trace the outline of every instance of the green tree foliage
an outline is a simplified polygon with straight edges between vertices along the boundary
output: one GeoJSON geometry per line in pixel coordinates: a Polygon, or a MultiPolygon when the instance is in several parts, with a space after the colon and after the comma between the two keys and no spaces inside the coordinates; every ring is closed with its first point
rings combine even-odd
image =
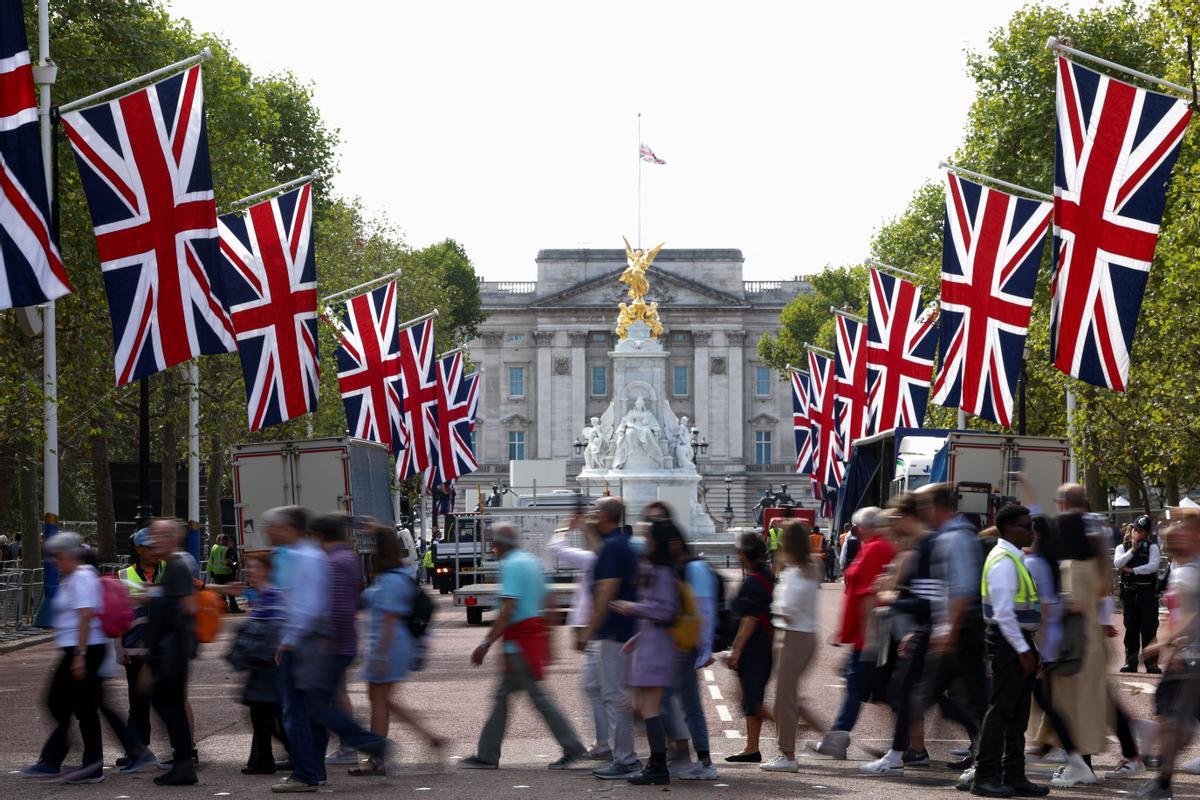
{"type": "MultiPolygon", "coordinates": [[[[1130,386],[1124,395],[1095,389],[1058,373],[1049,360],[1050,250],[1043,253],[1030,330],[1028,425],[1030,434],[1070,435],[1083,462],[1094,468],[1105,485],[1127,483],[1144,495],[1146,485],[1175,477],[1186,486],[1200,482],[1200,331],[1191,323],[1196,265],[1200,259],[1200,135],[1194,122],[1188,131],[1175,169],[1162,229],[1133,348],[1130,386]],[[1080,401],[1072,430],[1067,432],[1064,396],[1069,385],[1080,401]]],[[[1178,83],[1188,83],[1187,35],[1200,42],[1200,7],[1190,0],[1160,0],[1147,9],[1128,1],[1071,13],[1056,6],[1030,5],[1017,12],[1006,26],[994,32],[984,50],[967,54],[967,70],[976,82],[976,97],[969,112],[962,143],[950,160],[965,167],[1043,192],[1052,191],[1055,129],[1055,56],[1044,47],[1049,36],[1068,37],[1076,47],[1178,83]]],[[[936,297],[941,254],[945,194],[940,183],[922,185],[903,212],[883,226],[872,241],[872,256],[918,274],[926,297],[936,297]]],[[[827,302],[803,296],[784,309],[780,336],[760,341],[759,353],[776,367],[800,357],[799,347],[818,325],[815,314],[827,302]]],[[[926,425],[952,425],[953,411],[930,405],[926,425]]],[[[971,419],[971,427],[995,428],[984,420],[971,419]]]]}
{"type": "MultiPolygon", "coordinates": [[[[211,47],[214,57],[202,65],[212,168],[218,208],[225,211],[236,199],[302,175],[315,174],[314,237],[319,285],[324,295],[400,269],[402,320],[439,308],[438,343],[441,350],[458,346],[471,336],[482,317],[473,267],[462,246],[450,240],[413,252],[393,224],[368,214],[357,200],[333,195],[331,183],[337,171],[338,132],[327,127],[314,103],[311,89],[289,73],[257,76],[235,56],[228,42],[194,31],[188,22],[172,19],[159,0],[57,0],[51,4],[51,48],[59,70],[53,94],[56,104],[82,97],[211,47]]],[[[104,498],[96,498],[90,460],[101,435],[111,460],[136,460],[137,386],[114,388],[111,324],[89,216],[73,155],[60,128],[56,132],[60,158],[61,251],[76,292],[58,303],[61,516],[66,519],[93,519],[104,498]]],[[[40,342],[21,333],[14,312],[0,313],[0,529],[15,529],[18,519],[16,470],[41,448],[40,342]]],[[[227,448],[237,443],[306,435],[309,420],[299,420],[255,434],[247,433],[245,389],[238,355],[201,357],[201,454],[211,474],[228,489],[227,448]]],[[[185,365],[171,369],[172,378],[152,377],[153,458],[164,452],[186,458],[185,365]]],[[[322,370],[318,412],[311,420],[314,435],[341,435],[347,427],[336,381],[335,340],[330,327],[322,325],[319,344],[322,370]]],[[[36,62],[36,3],[26,0],[25,10],[33,57],[36,62]]]]}

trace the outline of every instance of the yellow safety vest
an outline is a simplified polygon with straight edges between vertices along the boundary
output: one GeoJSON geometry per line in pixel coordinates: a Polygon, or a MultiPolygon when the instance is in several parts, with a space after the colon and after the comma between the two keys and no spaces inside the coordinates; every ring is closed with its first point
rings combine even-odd
{"type": "Polygon", "coordinates": [[[430,569],[434,567],[432,548],[431,547],[426,549],[423,558],[423,567],[430,569]]]}
{"type": "Polygon", "coordinates": [[[771,528],[768,532],[769,542],[768,547],[769,551],[773,552],[778,550],[780,541],[780,534],[779,530],[775,528],[771,528]]]}
{"type": "MultiPolygon", "coordinates": [[[[121,569],[118,573],[118,577],[128,588],[131,594],[139,594],[145,590],[144,587],[147,582],[137,570],[137,565],[132,565],[121,569]]],[[[156,570],[153,584],[161,584],[163,573],[165,566],[165,562],[160,562],[156,570]]]]}
{"type": "Polygon", "coordinates": [[[216,544],[211,549],[208,564],[208,572],[213,575],[222,575],[231,574],[232,570],[227,562],[228,546],[216,544]]]}
{"type": "Polygon", "coordinates": [[[1023,561],[1002,546],[998,544],[989,554],[985,562],[981,583],[981,595],[984,618],[990,622],[993,618],[993,614],[988,583],[988,576],[991,570],[1005,558],[1011,559],[1015,567],[1018,579],[1018,587],[1014,599],[1014,609],[1019,626],[1024,630],[1030,631],[1037,630],[1040,625],[1040,605],[1036,585],[1023,561]]]}

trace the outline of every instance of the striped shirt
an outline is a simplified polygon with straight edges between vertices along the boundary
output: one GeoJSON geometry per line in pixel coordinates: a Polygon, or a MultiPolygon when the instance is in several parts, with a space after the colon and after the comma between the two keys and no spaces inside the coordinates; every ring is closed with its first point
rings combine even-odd
{"type": "Polygon", "coordinates": [[[274,620],[282,620],[286,615],[285,599],[281,591],[269,585],[258,589],[247,589],[246,593],[251,607],[250,614],[251,618],[274,620]]]}
{"type": "Polygon", "coordinates": [[[344,656],[354,656],[357,652],[357,614],[360,604],[360,596],[363,584],[363,573],[360,560],[345,543],[333,544],[328,552],[329,584],[329,623],[334,633],[335,655],[344,656]]]}

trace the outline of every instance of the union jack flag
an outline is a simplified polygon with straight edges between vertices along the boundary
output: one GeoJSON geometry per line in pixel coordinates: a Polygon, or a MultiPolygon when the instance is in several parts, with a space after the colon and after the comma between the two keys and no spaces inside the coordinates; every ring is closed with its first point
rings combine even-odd
{"type": "Polygon", "coordinates": [[[353,298],[346,303],[347,312],[340,322],[340,342],[337,351],[339,389],[344,403],[349,429],[352,435],[384,444],[395,454],[405,445],[401,396],[401,361],[397,315],[397,287],[394,280],[370,292],[353,298]]]}
{"type": "Polygon", "coordinates": [[[867,367],[868,371],[870,430],[876,433],[900,427],[920,427],[925,415],[933,369],[936,344],[936,314],[924,312],[920,300],[920,288],[912,283],[873,269],[870,273],[867,367]]]}
{"type": "Polygon", "coordinates": [[[815,480],[824,485],[831,486],[840,486],[845,468],[840,460],[841,448],[835,407],[833,361],[810,350],[809,354],[809,379],[810,383],[809,406],[809,421],[811,432],[815,480]]]}
{"type": "Polygon", "coordinates": [[[838,410],[839,454],[843,460],[848,459],[851,447],[854,441],[869,434],[867,367],[867,338],[865,325],[838,314],[836,318],[836,369],[834,391],[838,410]]]}
{"type": "Polygon", "coordinates": [[[49,206],[31,67],[20,0],[0,0],[0,309],[38,305],[65,295],[73,291],[49,227],[49,206]]]}
{"type": "Polygon", "coordinates": [[[478,402],[479,383],[477,372],[464,376],[464,360],[460,351],[439,359],[437,365],[437,419],[439,443],[438,454],[432,467],[426,471],[426,486],[431,489],[434,484],[453,480],[476,471],[478,466],[474,451],[472,434],[478,402]]]}
{"type": "Polygon", "coordinates": [[[201,355],[234,351],[236,344],[232,323],[225,308],[220,285],[217,220],[209,158],[200,66],[196,66],[117,99],[63,115],[62,122],[75,152],[94,227],[113,325],[117,385],[122,385],[201,355]]]}
{"type": "Polygon", "coordinates": [[[1016,197],[948,173],[942,273],[940,342],[941,364],[933,386],[934,403],[956,408],[1010,427],[1013,399],[1022,358],[1042,248],[1051,210],[1050,203],[1016,197]]]}
{"type": "Polygon", "coordinates": [[[242,363],[247,396],[249,428],[254,431],[316,411],[319,374],[316,271],[312,242],[311,183],[306,185],[250,207],[244,213],[223,215],[218,218],[225,296],[229,307],[242,363]]]}
{"type": "Polygon", "coordinates": [[[1068,375],[1121,392],[1126,389],[1136,325],[1155,249],[1170,176],[1191,113],[1184,100],[1140,89],[1059,57],[1057,67],[1057,125],[1054,198],[1054,236],[1050,350],[1055,367],[1068,375]]]}
{"type": "Polygon", "coordinates": [[[657,156],[652,149],[643,143],[641,143],[639,149],[639,157],[641,161],[662,165],[666,165],[666,162],[657,156]]]}
{"type": "Polygon", "coordinates": [[[809,416],[810,383],[808,374],[792,369],[791,374],[794,434],[796,454],[795,473],[810,473],[813,469],[814,448],[809,416]]]}
{"type": "Polygon", "coordinates": [[[406,439],[405,445],[397,455],[397,475],[400,480],[418,475],[436,463],[439,457],[438,396],[437,370],[435,364],[433,319],[427,319],[403,329],[400,333],[400,365],[402,377],[401,388],[401,410],[406,439]]]}

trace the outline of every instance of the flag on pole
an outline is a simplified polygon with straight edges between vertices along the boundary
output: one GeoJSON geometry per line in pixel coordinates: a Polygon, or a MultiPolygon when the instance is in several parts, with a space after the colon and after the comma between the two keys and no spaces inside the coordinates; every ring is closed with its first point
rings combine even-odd
{"type": "Polygon", "coordinates": [[[869,434],[867,367],[867,345],[866,326],[841,314],[836,314],[836,372],[834,390],[838,412],[839,440],[839,456],[843,461],[848,460],[853,442],[869,434]]]}
{"type": "Polygon", "coordinates": [[[434,355],[434,336],[433,319],[426,319],[402,330],[400,334],[401,408],[406,445],[397,453],[397,477],[401,480],[418,475],[435,464],[439,457],[438,404],[438,392],[436,362],[434,355]]]}
{"type": "Polygon", "coordinates": [[[941,292],[940,367],[933,385],[934,402],[1011,427],[1013,400],[1028,328],[1038,268],[1051,210],[1051,203],[1016,197],[962,178],[947,171],[946,209],[941,292]]]}
{"type": "Polygon", "coordinates": [[[319,374],[316,271],[312,242],[311,183],[305,185],[253,206],[242,213],[221,215],[218,220],[225,296],[228,305],[242,363],[247,396],[249,428],[254,431],[316,411],[319,374]]]}
{"type": "Polygon", "coordinates": [[[872,434],[903,427],[920,427],[923,422],[928,399],[936,346],[936,313],[928,313],[921,307],[920,290],[915,284],[872,268],[870,272],[867,348],[869,427],[872,434]]]}
{"type": "Polygon", "coordinates": [[[832,360],[809,350],[809,377],[810,381],[809,418],[813,451],[813,461],[815,480],[824,485],[835,487],[841,484],[843,473],[843,466],[840,460],[841,447],[835,407],[834,369],[832,360]]]}
{"type": "Polygon", "coordinates": [[[657,156],[652,149],[642,142],[639,147],[639,157],[641,161],[661,165],[666,165],[665,161],[657,156]]]}
{"type": "Polygon", "coordinates": [[[346,413],[349,430],[353,436],[381,443],[388,447],[390,452],[397,453],[405,444],[401,399],[401,364],[397,315],[397,285],[392,281],[366,294],[355,297],[346,302],[346,313],[338,323],[340,342],[336,352],[339,387],[346,413]]]}
{"type": "Polygon", "coordinates": [[[1191,112],[1185,100],[1137,88],[1060,57],[1057,63],[1057,127],[1054,196],[1054,232],[1050,354],[1058,370],[1087,382],[1121,392],[1126,388],[1137,321],[1156,245],[1170,177],[1191,112]]]}
{"type": "Polygon", "coordinates": [[[21,4],[18,0],[0,0],[0,309],[38,305],[73,292],[56,244],[52,239],[49,223],[50,215],[31,64],[21,4]]]}
{"type": "Polygon", "coordinates": [[[207,141],[201,68],[197,65],[122,97],[62,115],[62,123],[74,150],[91,215],[112,318],[117,385],[121,385],[199,356],[234,351],[236,343],[220,284],[217,221],[207,141]]]}
{"type": "Polygon", "coordinates": [[[809,418],[810,383],[808,374],[791,369],[790,373],[792,390],[793,422],[796,457],[794,472],[802,474],[812,472],[814,451],[809,418]]]}
{"type": "Polygon", "coordinates": [[[464,376],[464,360],[460,351],[437,360],[437,422],[439,442],[438,457],[426,472],[426,485],[429,490],[434,484],[454,480],[477,470],[478,466],[474,450],[473,430],[478,401],[479,384],[477,372],[464,376]]]}

